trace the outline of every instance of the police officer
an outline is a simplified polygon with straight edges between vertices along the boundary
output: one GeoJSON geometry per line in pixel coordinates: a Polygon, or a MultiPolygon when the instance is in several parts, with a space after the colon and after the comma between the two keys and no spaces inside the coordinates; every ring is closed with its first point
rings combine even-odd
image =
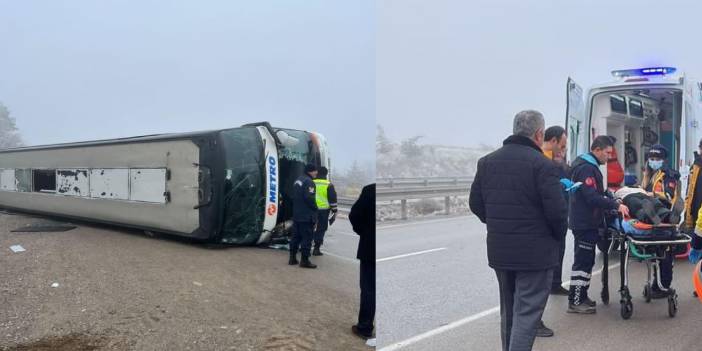
{"type": "Polygon", "coordinates": [[[575,237],[575,245],[574,262],[572,267],[568,309],[567,312],[591,314],[596,312],[595,302],[589,299],[587,292],[590,284],[591,273],[595,260],[595,250],[596,244],[600,237],[600,230],[604,230],[604,210],[617,210],[628,217],[628,208],[624,205],[605,195],[603,176],[600,170],[600,166],[606,163],[613,149],[613,143],[611,138],[607,136],[597,136],[591,146],[591,152],[579,156],[572,164],[572,182],[582,182],[582,186],[570,196],[570,204],[569,223],[575,237]]]}
{"type": "Polygon", "coordinates": [[[309,261],[312,239],[317,220],[317,212],[315,184],[312,179],[317,176],[317,167],[311,163],[305,166],[304,172],[295,182],[293,186],[293,218],[294,224],[293,233],[293,237],[290,243],[290,254],[289,265],[294,265],[298,263],[296,256],[299,246],[301,253],[301,259],[299,263],[300,267],[307,268],[316,268],[317,266],[309,261]]]}
{"type": "Polygon", "coordinates": [[[316,202],[318,210],[318,216],[317,227],[314,233],[314,249],[311,255],[318,256],[322,256],[323,255],[320,248],[323,243],[324,236],[328,226],[332,224],[335,218],[337,211],[337,195],[334,186],[328,179],[328,169],[320,166],[317,177],[313,180],[316,186],[316,202]],[[330,212],[332,216],[330,219],[330,212]]]}
{"type": "MultiPolygon", "coordinates": [[[[670,168],[665,162],[668,156],[668,151],[663,145],[657,144],[651,147],[647,154],[647,165],[642,184],[642,187],[651,195],[659,199],[667,208],[672,209],[670,222],[674,224],[678,224],[683,205],[684,204],[680,195],[680,174],[676,171],[670,168]]],[[[660,273],[660,283],[664,289],[660,289],[658,282],[657,275],[654,273],[654,280],[651,292],[651,297],[655,299],[667,297],[672,280],[673,270],[673,261],[674,255],[669,249],[665,254],[665,258],[659,261],[660,273]]]]}

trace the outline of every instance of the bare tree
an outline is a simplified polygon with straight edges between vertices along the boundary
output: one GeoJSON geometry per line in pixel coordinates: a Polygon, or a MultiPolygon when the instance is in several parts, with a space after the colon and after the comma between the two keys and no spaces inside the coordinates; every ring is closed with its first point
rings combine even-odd
{"type": "Polygon", "coordinates": [[[384,129],[381,125],[377,125],[376,144],[376,153],[384,154],[392,151],[394,146],[392,142],[387,137],[384,131],[384,129]]]}
{"type": "Polygon", "coordinates": [[[23,144],[22,140],[16,125],[15,119],[10,116],[10,112],[6,106],[0,103],[0,149],[4,149],[13,147],[22,146],[23,144]]]}

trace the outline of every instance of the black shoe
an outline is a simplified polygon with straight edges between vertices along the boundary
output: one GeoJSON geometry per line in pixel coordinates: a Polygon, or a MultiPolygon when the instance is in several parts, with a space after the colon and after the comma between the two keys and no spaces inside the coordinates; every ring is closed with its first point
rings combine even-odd
{"type": "Polygon", "coordinates": [[[365,340],[372,338],[372,333],[370,334],[362,333],[355,324],[353,327],[352,325],[352,333],[361,338],[365,340]]]}
{"type": "Polygon", "coordinates": [[[552,337],[554,334],[553,330],[545,326],[544,322],[540,321],[538,327],[537,325],[536,336],[539,337],[552,337]]]}
{"type": "Polygon", "coordinates": [[[299,266],[303,268],[313,268],[311,269],[317,268],[317,265],[314,264],[309,261],[309,257],[307,256],[302,256],[301,259],[299,266]]]}
{"type": "Polygon", "coordinates": [[[698,297],[698,295],[697,291],[693,291],[693,297],[698,297]]]}
{"type": "Polygon", "coordinates": [[[315,245],[315,246],[312,253],[313,256],[323,256],[322,252],[320,251],[320,247],[319,245],[315,245]]]}
{"type": "Polygon", "coordinates": [[[596,307],[596,302],[588,298],[581,302],[581,303],[592,307],[596,307]]]}
{"type": "Polygon", "coordinates": [[[569,294],[569,290],[562,287],[563,286],[558,285],[551,288],[550,294],[553,295],[561,295],[568,296],[569,294]]]}
{"type": "Polygon", "coordinates": [[[584,303],[576,304],[569,303],[567,313],[589,314],[593,314],[596,313],[596,307],[588,305],[584,303]]]}
{"type": "Polygon", "coordinates": [[[288,264],[291,265],[295,265],[299,263],[296,257],[296,254],[291,253],[290,256],[288,264]]]}
{"type": "Polygon", "coordinates": [[[660,290],[660,289],[656,287],[651,289],[651,298],[654,299],[660,299],[667,298],[670,294],[671,290],[670,289],[663,291],[665,290],[660,290]]]}

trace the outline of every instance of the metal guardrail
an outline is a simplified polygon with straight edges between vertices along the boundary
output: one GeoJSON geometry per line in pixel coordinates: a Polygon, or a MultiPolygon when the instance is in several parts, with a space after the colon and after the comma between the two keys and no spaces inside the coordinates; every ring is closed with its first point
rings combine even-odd
{"type": "Polygon", "coordinates": [[[414,187],[445,186],[470,185],[474,177],[472,176],[467,176],[465,177],[439,177],[417,178],[406,178],[402,177],[398,178],[380,178],[376,179],[376,188],[395,188],[414,187]]]}
{"type": "Polygon", "coordinates": [[[402,219],[407,219],[407,200],[414,199],[436,198],[443,197],[445,200],[445,210],[446,214],[450,214],[450,198],[453,196],[467,196],[474,177],[466,177],[464,178],[402,178],[406,183],[397,182],[398,178],[393,179],[393,186],[384,186],[376,188],[376,201],[401,201],[402,219]],[[452,183],[448,185],[444,185],[447,181],[452,183]],[[427,184],[425,185],[415,185],[417,184],[427,184]]]}
{"type": "Polygon", "coordinates": [[[348,214],[349,213],[351,208],[355,202],[357,198],[347,197],[338,197],[337,199],[337,203],[339,212],[348,214]]]}

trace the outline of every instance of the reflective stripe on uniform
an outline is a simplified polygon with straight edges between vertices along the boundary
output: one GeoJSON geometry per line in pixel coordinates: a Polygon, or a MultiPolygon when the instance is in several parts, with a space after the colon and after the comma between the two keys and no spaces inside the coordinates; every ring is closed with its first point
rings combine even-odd
{"type": "Polygon", "coordinates": [[[590,285],[590,281],[588,280],[571,280],[570,285],[573,286],[581,286],[586,287],[590,285]]]}
{"type": "Polygon", "coordinates": [[[572,271],[571,276],[572,277],[580,277],[588,279],[590,279],[592,275],[591,274],[584,271],[572,271]]]}

